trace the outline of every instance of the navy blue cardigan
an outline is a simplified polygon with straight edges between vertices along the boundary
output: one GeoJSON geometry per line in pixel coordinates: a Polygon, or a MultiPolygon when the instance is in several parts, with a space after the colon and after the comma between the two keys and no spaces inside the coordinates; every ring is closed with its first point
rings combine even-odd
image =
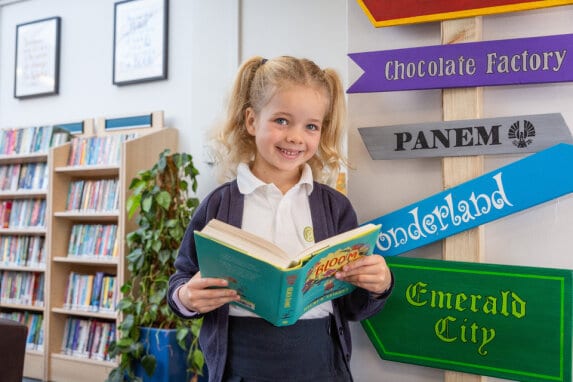
{"type": "MultiPolygon", "coordinates": [[[[221,381],[226,363],[228,320],[229,308],[227,304],[212,312],[191,317],[184,316],[178,309],[172,298],[174,291],[199,271],[193,234],[193,230],[201,230],[213,217],[238,227],[242,224],[244,197],[239,191],[236,180],[222,185],[209,194],[201,203],[194,214],[185,234],[175,263],[176,273],[170,277],[168,299],[170,307],[180,316],[193,319],[203,317],[204,321],[200,333],[200,345],[205,357],[210,382],[221,381]]],[[[319,241],[358,226],[356,214],[349,200],[341,193],[323,184],[315,182],[309,198],[315,241],[319,241]]],[[[382,309],[392,288],[382,296],[376,298],[364,289],[358,288],[352,293],[337,299],[333,300],[333,313],[338,331],[337,331],[348,369],[352,347],[348,320],[356,321],[366,319],[382,309]]]]}

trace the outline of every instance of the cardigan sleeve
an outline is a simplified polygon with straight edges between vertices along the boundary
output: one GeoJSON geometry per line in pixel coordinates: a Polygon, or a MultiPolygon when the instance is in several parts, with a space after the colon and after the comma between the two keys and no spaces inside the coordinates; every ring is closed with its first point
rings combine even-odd
{"type": "Polygon", "coordinates": [[[243,209],[243,197],[238,190],[236,182],[230,182],[222,185],[213,191],[203,200],[195,211],[183,237],[175,263],[176,272],[170,277],[167,299],[170,306],[175,313],[183,317],[190,318],[182,313],[173,299],[174,292],[182,285],[188,282],[199,270],[196,250],[194,238],[194,231],[203,229],[204,227],[212,218],[216,218],[234,225],[239,226],[241,222],[243,209]]]}

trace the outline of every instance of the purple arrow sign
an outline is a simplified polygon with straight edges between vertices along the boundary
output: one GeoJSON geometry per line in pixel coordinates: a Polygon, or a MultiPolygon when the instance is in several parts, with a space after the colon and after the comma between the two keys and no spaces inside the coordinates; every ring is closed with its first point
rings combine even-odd
{"type": "Polygon", "coordinates": [[[365,72],[348,88],[347,93],[360,93],[423,89],[487,86],[517,84],[561,82],[573,81],[573,34],[551,36],[454,44],[371,52],[353,53],[349,55],[365,72]]]}

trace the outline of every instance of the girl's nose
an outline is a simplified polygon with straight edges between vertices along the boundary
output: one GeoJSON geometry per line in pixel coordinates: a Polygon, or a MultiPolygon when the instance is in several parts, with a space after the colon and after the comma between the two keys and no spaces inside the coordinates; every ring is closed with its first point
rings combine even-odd
{"type": "Polygon", "coordinates": [[[302,142],[300,130],[296,128],[291,128],[293,129],[289,129],[286,138],[287,142],[294,143],[298,143],[302,142]]]}

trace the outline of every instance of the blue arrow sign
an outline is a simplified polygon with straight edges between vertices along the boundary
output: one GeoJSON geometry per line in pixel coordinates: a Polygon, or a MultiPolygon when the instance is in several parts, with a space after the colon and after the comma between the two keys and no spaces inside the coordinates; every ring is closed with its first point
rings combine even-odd
{"type": "Polygon", "coordinates": [[[385,256],[397,255],[520,211],[573,192],[573,175],[568,171],[562,171],[569,168],[573,162],[573,145],[561,143],[508,165],[390,213],[372,220],[368,222],[382,225],[375,253],[385,256]]]}

